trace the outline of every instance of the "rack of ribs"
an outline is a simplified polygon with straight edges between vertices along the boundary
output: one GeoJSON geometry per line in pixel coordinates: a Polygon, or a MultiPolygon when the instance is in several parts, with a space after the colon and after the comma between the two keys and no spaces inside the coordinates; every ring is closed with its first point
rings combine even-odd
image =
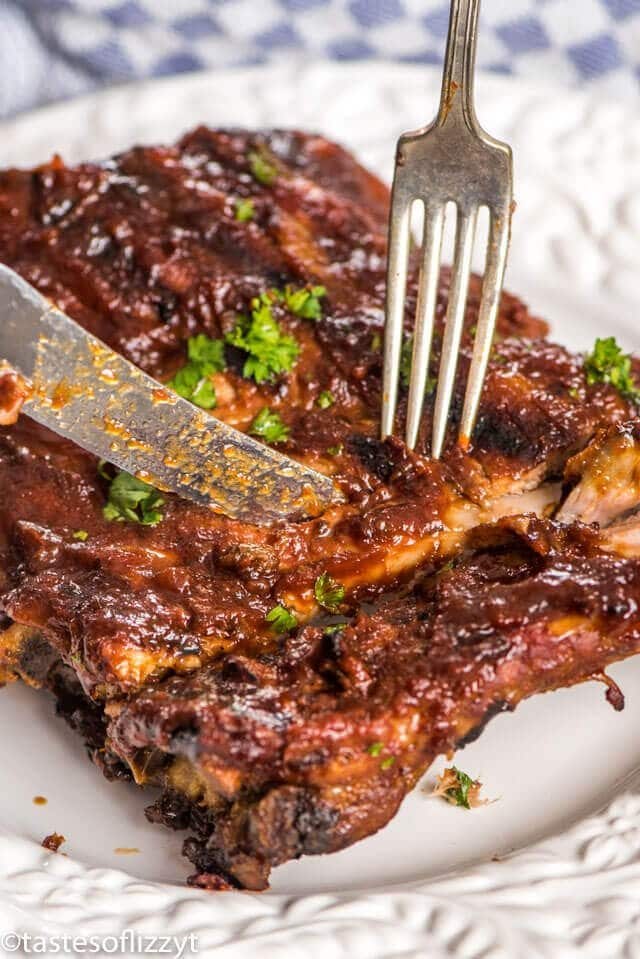
{"type": "MultiPolygon", "coordinates": [[[[190,832],[183,849],[196,868],[191,881],[203,887],[264,889],[273,866],[295,857],[339,850],[384,826],[433,759],[473,740],[493,714],[514,708],[523,697],[593,678],[607,682],[607,698],[618,709],[624,701],[603,670],[640,649],[640,493],[638,463],[640,432],[634,398],[603,378],[585,376],[584,359],[545,339],[547,328],[517,298],[504,293],[476,431],[466,452],[454,442],[479,300],[480,280],[472,280],[450,435],[440,462],[426,455],[433,396],[427,395],[419,445],[413,453],[398,439],[378,440],[388,192],[346,152],[320,137],[291,132],[212,131],[201,127],[172,147],[135,148],[107,162],[68,167],[58,158],[33,171],[0,172],[0,257],[80,323],[164,383],[186,365],[188,344],[201,335],[219,344],[217,369],[209,375],[214,415],[247,431],[265,407],[279,418],[278,449],[334,478],[346,500],[314,521],[265,527],[239,523],[167,494],[152,525],[104,515],[112,474],[87,453],[16,413],[16,383],[0,393],[0,683],[19,677],[55,693],[59,712],[77,729],[104,775],[163,788],[148,818],[190,832]],[[295,340],[295,361],[275,375],[250,374],[247,317],[265,306],[274,335],[295,340]]],[[[447,300],[448,273],[442,274],[437,313],[440,332],[447,300]]],[[[407,337],[417,294],[414,274],[407,298],[407,337]]]]}

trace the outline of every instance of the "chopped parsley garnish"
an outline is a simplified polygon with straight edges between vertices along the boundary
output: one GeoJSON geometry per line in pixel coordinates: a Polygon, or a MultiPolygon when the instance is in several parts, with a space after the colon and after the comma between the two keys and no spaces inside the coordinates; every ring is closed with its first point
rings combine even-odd
{"type": "Polygon", "coordinates": [[[247,198],[243,199],[237,199],[235,202],[235,219],[240,222],[247,222],[253,219],[255,212],[254,203],[251,198],[247,198]]]}
{"type": "Polygon", "coordinates": [[[370,352],[378,352],[381,350],[382,342],[382,338],[379,333],[375,333],[372,338],[370,346],[370,352]]]}
{"type": "Polygon", "coordinates": [[[482,785],[479,780],[474,780],[467,774],[453,766],[445,769],[438,779],[433,795],[441,797],[450,803],[468,809],[486,804],[486,800],[479,799],[479,795],[482,785]]]}
{"type": "Polygon", "coordinates": [[[623,396],[636,401],[640,399],[640,391],[635,384],[632,376],[631,363],[631,356],[624,353],[617,343],[614,336],[596,339],[593,351],[585,357],[584,366],[588,385],[599,382],[608,383],[617,389],[623,396]]]}
{"type": "Polygon", "coordinates": [[[577,387],[573,387],[568,390],[568,394],[571,398],[576,399],[580,398],[579,397],[579,391],[577,387]]]}
{"type": "Polygon", "coordinates": [[[109,465],[105,459],[99,459],[97,466],[97,472],[100,477],[110,482],[113,478],[113,473],[109,470],[109,465]]]}
{"type": "Polygon", "coordinates": [[[199,365],[203,374],[208,374],[221,371],[226,367],[223,341],[219,339],[213,339],[204,334],[198,334],[187,341],[188,360],[199,365]]]}
{"type": "Polygon", "coordinates": [[[167,385],[182,397],[190,401],[201,408],[206,410],[213,409],[217,402],[215,389],[210,379],[199,374],[198,370],[188,363],[184,368],[179,371],[167,385]]]}
{"type": "MultiPolygon", "coordinates": [[[[373,757],[379,757],[382,753],[385,747],[383,742],[379,741],[370,744],[366,749],[367,753],[373,757]]],[[[382,759],[380,763],[380,770],[388,770],[395,762],[395,756],[389,755],[382,759]]]]}
{"type": "Polygon", "coordinates": [[[328,572],[323,572],[316,580],[314,586],[314,594],[318,604],[331,612],[336,612],[343,600],[345,595],[345,590],[344,586],[334,579],[328,572]]]}
{"type": "Polygon", "coordinates": [[[210,377],[214,373],[225,369],[224,341],[210,338],[203,333],[189,339],[187,345],[188,363],[177,372],[167,385],[182,397],[189,400],[196,405],[204,409],[213,409],[216,405],[216,396],[214,387],[210,377]]]}
{"type": "Polygon", "coordinates": [[[288,438],[290,430],[284,423],[278,413],[269,409],[268,407],[264,407],[256,416],[251,425],[249,431],[252,435],[259,436],[269,443],[282,442],[288,438]]]}
{"type": "Polygon", "coordinates": [[[342,454],[344,448],[344,444],[337,444],[331,446],[327,448],[327,453],[332,456],[336,456],[342,454]]]}
{"type": "Polygon", "coordinates": [[[283,332],[273,313],[273,306],[280,303],[296,316],[307,319],[319,319],[321,315],[320,298],[325,295],[325,288],[321,286],[297,289],[287,285],[284,290],[270,289],[251,301],[251,317],[241,316],[233,330],[225,338],[227,343],[245,351],[248,355],[243,368],[243,376],[254,378],[258,384],[272,380],[281,373],[290,371],[299,356],[300,347],[293,337],[283,332]]]}
{"type": "Polygon", "coordinates": [[[252,301],[251,317],[241,316],[235,327],[226,337],[226,342],[244,351],[248,354],[243,367],[243,375],[248,378],[253,377],[258,384],[271,380],[276,376],[291,369],[297,360],[300,349],[295,339],[283,332],[277,321],[273,316],[269,294],[264,294],[252,301]]]}
{"type": "Polygon", "coordinates": [[[331,637],[336,635],[344,631],[344,630],[348,624],[345,620],[345,622],[332,623],[324,628],[323,632],[326,637],[331,637]]]}
{"type": "Polygon", "coordinates": [[[469,809],[469,790],[473,785],[473,781],[470,776],[453,766],[454,773],[458,783],[447,790],[447,794],[455,804],[463,807],[469,809]]]}
{"type": "Polygon", "coordinates": [[[333,405],[335,401],[335,399],[331,391],[322,391],[319,395],[317,399],[317,404],[320,409],[326,409],[333,405]]]}
{"type": "MultiPolygon", "coordinates": [[[[403,386],[409,388],[412,368],[413,337],[409,336],[404,341],[401,348],[400,367],[400,379],[403,386]]],[[[429,396],[434,392],[438,381],[432,376],[428,376],[425,383],[425,394],[429,396]]]]}
{"type": "Polygon", "coordinates": [[[265,186],[271,186],[277,177],[278,171],[267,148],[264,147],[259,150],[251,151],[248,155],[248,160],[251,172],[255,180],[265,186]]]}
{"type": "Polygon", "coordinates": [[[404,339],[401,349],[400,362],[400,378],[403,386],[408,387],[410,380],[412,365],[413,337],[410,336],[404,339]]]}
{"type": "Polygon", "coordinates": [[[156,526],[163,518],[161,508],[164,504],[164,500],[160,492],[145,482],[121,470],[110,482],[108,494],[108,500],[102,511],[106,520],[120,522],[129,521],[148,526],[156,526]]]}
{"type": "Polygon", "coordinates": [[[85,542],[89,537],[89,533],[85,530],[77,530],[73,532],[72,537],[73,539],[81,542],[85,542]]]}
{"type": "Polygon", "coordinates": [[[326,290],[324,286],[318,285],[307,288],[295,289],[287,284],[281,296],[289,311],[300,318],[317,320],[321,318],[322,314],[322,308],[320,299],[326,295],[326,290]]]}
{"type": "Polygon", "coordinates": [[[294,629],[298,624],[297,617],[285,607],[281,605],[277,605],[267,613],[265,619],[269,623],[273,632],[279,634],[284,634],[294,629]]]}
{"type": "Polygon", "coordinates": [[[304,319],[319,320],[322,315],[322,306],[319,300],[326,295],[326,287],[319,285],[308,287],[296,288],[289,284],[282,289],[273,288],[260,295],[260,301],[269,306],[275,303],[279,303],[285,306],[294,315],[304,319]]]}

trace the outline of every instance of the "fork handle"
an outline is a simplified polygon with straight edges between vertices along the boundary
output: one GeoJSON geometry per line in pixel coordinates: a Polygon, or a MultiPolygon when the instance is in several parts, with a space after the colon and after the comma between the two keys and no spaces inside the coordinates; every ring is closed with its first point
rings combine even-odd
{"type": "Polygon", "coordinates": [[[480,0],[451,0],[449,25],[440,104],[436,125],[444,126],[447,120],[458,117],[463,119],[470,128],[475,129],[477,125],[474,103],[474,73],[478,20],[480,0]]]}

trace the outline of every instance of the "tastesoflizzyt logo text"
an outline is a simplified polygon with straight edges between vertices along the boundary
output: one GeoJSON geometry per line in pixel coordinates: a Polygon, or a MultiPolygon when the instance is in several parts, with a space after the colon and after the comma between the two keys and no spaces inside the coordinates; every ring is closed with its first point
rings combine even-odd
{"type": "Polygon", "coordinates": [[[182,936],[159,936],[144,934],[128,929],[117,935],[36,935],[15,931],[0,935],[0,955],[4,956],[13,953],[50,956],[58,954],[63,955],[158,955],[181,959],[186,956],[198,954],[198,938],[193,934],[182,936]]]}

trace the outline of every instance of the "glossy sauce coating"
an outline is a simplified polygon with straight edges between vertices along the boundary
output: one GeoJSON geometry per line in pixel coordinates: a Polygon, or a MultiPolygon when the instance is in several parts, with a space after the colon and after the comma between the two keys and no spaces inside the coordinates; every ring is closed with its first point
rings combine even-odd
{"type": "MultiPolygon", "coordinates": [[[[479,295],[478,280],[472,282],[450,435],[442,462],[426,456],[433,397],[428,395],[417,452],[411,453],[399,439],[378,441],[388,191],[345,152],[319,137],[287,132],[260,134],[199,129],[173,147],[137,148],[101,165],[67,168],[58,158],[38,170],[0,173],[0,257],[87,328],[163,382],[184,365],[189,336],[224,336],[251,307],[251,299],[272,288],[325,286],[320,320],[302,319],[277,302],[272,313],[301,349],[293,370],[262,386],[243,376],[243,353],[227,347],[227,369],[215,374],[216,415],[245,430],[265,405],[279,413],[290,434],[277,448],[334,477],[347,501],[313,522],[260,528],[232,521],[167,495],[161,523],[152,528],[104,519],[107,485],[93,457],[24,418],[0,429],[0,611],[7,621],[39,631],[73,670],[98,707],[88,706],[92,741],[108,774],[118,777],[122,758],[140,781],[158,780],[167,792],[154,818],[193,825],[194,809],[216,810],[216,826],[205,817],[198,842],[187,849],[206,885],[225,881],[260,889],[271,865],[302,853],[337,849],[380,828],[431,758],[468,736],[490,714],[537,690],[585,678],[631,650],[637,628],[626,629],[617,649],[604,638],[592,605],[612,593],[620,559],[605,558],[587,535],[515,523],[500,528],[485,559],[437,578],[444,561],[478,545],[469,531],[506,513],[522,512],[528,491],[561,481],[565,465],[602,427],[631,417],[631,406],[608,384],[586,385],[582,359],[543,339],[546,327],[515,298],[505,293],[476,430],[464,452],[454,442],[479,295]],[[543,537],[573,562],[551,618],[541,614],[549,581],[539,580],[543,537]],[[313,584],[326,572],[346,589],[337,611],[347,628],[330,630],[337,616],[318,606],[313,584]],[[278,604],[295,613],[302,627],[286,636],[275,635],[265,617],[278,604]],[[278,173],[269,185],[255,180],[250,157],[265,150],[278,173]],[[237,203],[251,198],[254,217],[238,221],[237,203]],[[576,558],[586,549],[592,565],[583,571],[576,558]],[[378,740],[386,745],[383,758],[367,751],[378,740]],[[536,582],[517,593],[516,577],[536,582]],[[318,398],[327,391],[334,403],[322,409],[318,398]]],[[[439,334],[446,305],[448,274],[443,272],[438,303],[439,334]]],[[[4,667],[26,672],[14,647],[4,667]]],[[[415,276],[407,301],[407,332],[415,302],[415,276]]],[[[601,619],[609,631],[624,618],[616,611],[601,619]]],[[[628,559],[628,590],[636,590],[634,559],[628,559]]]]}

